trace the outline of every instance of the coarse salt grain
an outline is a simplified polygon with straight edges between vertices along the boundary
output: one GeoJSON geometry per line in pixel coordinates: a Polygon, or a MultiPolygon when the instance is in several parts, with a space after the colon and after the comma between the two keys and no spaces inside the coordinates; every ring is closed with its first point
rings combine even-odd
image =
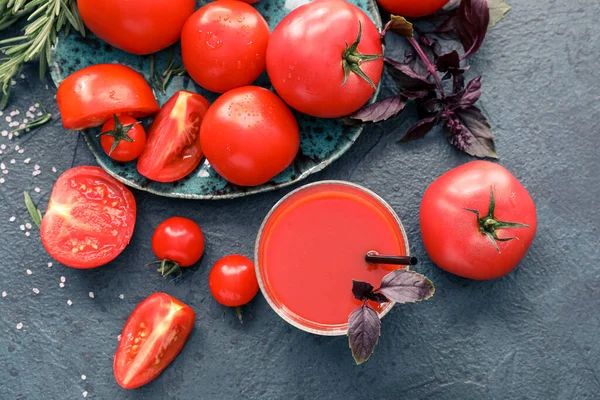
{"type": "Polygon", "coordinates": [[[20,230],[24,231],[25,229],[25,225],[20,225],[20,230]]]}
{"type": "Polygon", "coordinates": [[[30,232],[28,231],[26,231],[25,234],[28,238],[30,236],[30,232]]]}
{"type": "Polygon", "coordinates": [[[21,149],[20,148],[20,146],[19,145],[15,145],[14,149],[17,150],[21,149]]]}
{"type": "Polygon", "coordinates": [[[40,174],[42,172],[38,170],[34,170],[32,173],[33,176],[36,176],[40,174]]]}
{"type": "Polygon", "coordinates": [[[11,111],[10,114],[11,117],[17,115],[17,112],[15,111],[11,111]]]}
{"type": "Polygon", "coordinates": [[[31,158],[26,158],[26,159],[22,161],[26,164],[28,164],[31,160],[31,158]]]}
{"type": "Polygon", "coordinates": [[[6,149],[6,145],[5,144],[1,144],[3,145],[0,145],[0,149],[4,149],[2,150],[6,149]]]}
{"type": "Polygon", "coordinates": [[[16,162],[16,160],[15,159],[11,159],[10,162],[11,164],[15,164],[16,162]]]}
{"type": "Polygon", "coordinates": [[[61,282],[60,284],[59,282],[59,287],[62,288],[64,288],[65,284],[61,282]]]}
{"type": "Polygon", "coordinates": [[[48,262],[47,265],[48,268],[52,267],[53,263],[52,262],[48,262]]]}
{"type": "Polygon", "coordinates": [[[60,279],[60,281],[64,283],[65,281],[66,283],[66,278],[63,276],[61,276],[60,279]]]}
{"type": "Polygon", "coordinates": [[[29,223],[26,223],[25,226],[27,229],[31,229],[32,227],[33,226],[29,223]]]}
{"type": "Polygon", "coordinates": [[[26,270],[27,275],[32,275],[32,271],[29,269],[26,270]]]}
{"type": "Polygon", "coordinates": [[[33,288],[32,290],[35,294],[39,294],[40,292],[38,288],[33,288]]]}
{"type": "Polygon", "coordinates": [[[20,77],[21,79],[25,79],[25,75],[23,74],[21,74],[20,77]]]}
{"type": "Polygon", "coordinates": [[[23,327],[23,323],[19,322],[16,326],[17,331],[18,330],[21,330],[23,327]]]}
{"type": "Polygon", "coordinates": [[[7,296],[7,292],[5,291],[2,292],[2,297],[6,297],[7,296]]]}
{"type": "Polygon", "coordinates": [[[8,131],[7,130],[3,130],[1,133],[2,136],[6,137],[8,135],[8,131]]]}
{"type": "Polygon", "coordinates": [[[1,184],[5,183],[5,179],[4,178],[0,178],[0,184],[1,184]]]}
{"type": "Polygon", "coordinates": [[[40,193],[41,191],[42,190],[38,187],[35,187],[34,190],[35,192],[40,193]]]}
{"type": "Polygon", "coordinates": [[[41,105],[37,102],[33,105],[37,108],[41,107],[39,106],[41,105]]]}
{"type": "Polygon", "coordinates": [[[34,167],[35,170],[39,170],[40,168],[41,167],[37,164],[35,164],[34,167]]]}
{"type": "Polygon", "coordinates": [[[120,294],[119,297],[120,299],[124,299],[125,295],[124,297],[124,294],[120,294]]]}
{"type": "Polygon", "coordinates": [[[117,337],[117,341],[119,341],[119,343],[121,339],[121,335],[120,333],[117,337]]]}
{"type": "Polygon", "coordinates": [[[42,111],[36,113],[37,116],[41,116],[44,114],[41,112],[42,111]]]}
{"type": "Polygon", "coordinates": [[[35,111],[36,110],[35,106],[30,106],[28,110],[31,112],[35,111]]]}
{"type": "MultiPolygon", "coordinates": [[[[23,154],[25,150],[23,149],[22,149],[18,150],[18,152],[19,154],[23,154]]],[[[15,135],[17,135],[18,136],[16,132],[15,135]]]]}
{"type": "Polygon", "coordinates": [[[86,375],[81,375],[81,379],[84,380],[86,380],[87,376],[86,378],[86,375]]]}
{"type": "Polygon", "coordinates": [[[57,172],[57,169],[54,167],[52,167],[52,172],[55,173],[57,172]]]}
{"type": "Polygon", "coordinates": [[[12,120],[13,119],[9,116],[6,116],[5,119],[7,122],[11,122],[12,120]]]}
{"type": "Polygon", "coordinates": [[[27,124],[29,121],[29,119],[25,118],[24,118],[22,122],[23,124],[27,124]]]}
{"type": "Polygon", "coordinates": [[[74,303],[69,299],[68,301],[67,299],[67,304],[70,306],[74,303]]]}
{"type": "Polygon", "coordinates": [[[6,169],[6,165],[4,163],[0,163],[0,169],[6,169]]]}
{"type": "Polygon", "coordinates": [[[82,394],[83,397],[86,398],[88,394],[88,392],[87,391],[83,391],[82,394]]]}
{"type": "Polygon", "coordinates": [[[95,295],[94,296],[94,292],[89,292],[89,297],[93,299],[94,299],[95,295]]]}
{"type": "Polygon", "coordinates": [[[7,170],[3,170],[2,173],[6,175],[7,175],[9,171],[7,170]]]}

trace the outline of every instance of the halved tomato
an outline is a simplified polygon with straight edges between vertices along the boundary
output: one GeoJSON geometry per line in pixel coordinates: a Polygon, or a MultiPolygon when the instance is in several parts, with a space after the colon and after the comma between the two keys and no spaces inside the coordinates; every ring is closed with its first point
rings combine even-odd
{"type": "Polygon", "coordinates": [[[133,311],[124,326],[114,360],[113,366],[115,379],[119,385],[126,389],[131,389],[139,387],[149,382],[158,376],[175,358],[183,347],[194,325],[195,313],[190,307],[169,295],[164,293],[154,293],[141,302],[133,311]]]}
{"type": "Polygon", "coordinates": [[[172,96],[163,106],[155,118],[148,132],[146,148],[138,159],[137,169],[140,174],[152,180],[162,182],[171,182],[181,179],[193,171],[201,161],[203,154],[200,148],[199,133],[201,123],[209,106],[208,101],[201,95],[185,91],[179,91],[172,96]]]}
{"type": "Polygon", "coordinates": [[[80,166],[68,170],[59,177],[53,188],[47,210],[40,227],[41,240],[48,253],[58,261],[70,267],[82,269],[94,268],[106,264],[118,256],[128,244],[133,234],[136,217],[136,203],[131,191],[100,168],[91,166],[80,166]]]}
{"type": "Polygon", "coordinates": [[[84,68],[68,76],[58,87],[56,99],[64,127],[73,130],[80,130],[100,126],[115,115],[125,114],[135,118],[139,118],[155,114],[160,109],[151,88],[142,75],[129,67],[117,64],[99,64],[84,68]]]}

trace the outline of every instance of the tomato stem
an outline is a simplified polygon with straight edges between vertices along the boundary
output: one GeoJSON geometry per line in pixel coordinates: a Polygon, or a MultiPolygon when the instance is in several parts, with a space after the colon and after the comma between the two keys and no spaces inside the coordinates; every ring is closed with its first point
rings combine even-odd
{"type": "Polygon", "coordinates": [[[153,265],[160,264],[160,266],[157,270],[157,272],[160,272],[164,279],[170,275],[177,274],[176,279],[182,274],[180,265],[176,262],[166,259],[162,260],[154,261],[146,264],[145,266],[149,266],[153,265]]]}
{"type": "Polygon", "coordinates": [[[344,73],[344,79],[341,86],[342,86],[346,83],[350,73],[355,73],[363,79],[376,91],[377,87],[366,73],[361,69],[361,65],[365,62],[372,61],[383,57],[383,55],[363,54],[358,51],[358,46],[360,42],[362,34],[362,25],[359,20],[359,31],[356,40],[349,46],[346,41],[346,48],[342,56],[342,65],[344,73]]]}
{"type": "Polygon", "coordinates": [[[235,308],[236,314],[241,324],[243,324],[243,308],[242,306],[238,306],[236,307],[235,308]]]}
{"type": "Polygon", "coordinates": [[[488,237],[498,252],[501,253],[497,242],[504,242],[516,239],[517,241],[519,237],[512,237],[502,238],[498,237],[496,230],[500,229],[515,228],[532,228],[526,224],[497,220],[494,214],[495,210],[495,196],[493,187],[490,187],[491,191],[490,202],[487,215],[481,217],[479,211],[473,209],[465,208],[465,210],[474,213],[477,217],[480,232],[488,237]]]}

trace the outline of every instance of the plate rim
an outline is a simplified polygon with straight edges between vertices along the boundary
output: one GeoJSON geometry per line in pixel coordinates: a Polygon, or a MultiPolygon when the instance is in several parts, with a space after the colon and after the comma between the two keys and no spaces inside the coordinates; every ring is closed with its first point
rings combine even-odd
{"type": "MultiPolygon", "coordinates": [[[[90,141],[91,134],[88,130],[80,131],[88,148],[101,168],[112,177],[129,187],[137,190],[144,191],[162,197],[196,200],[225,200],[239,198],[261,193],[277,190],[291,186],[305,179],[309,176],[321,171],[344,155],[356,141],[360,136],[364,129],[364,125],[358,125],[353,127],[354,131],[347,142],[342,146],[336,150],[332,156],[303,172],[294,178],[287,181],[270,185],[266,184],[252,187],[244,187],[243,190],[233,193],[208,195],[206,194],[191,194],[171,191],[167,192],[160,192],[148,186],[143,186],[124,177],[113,171],[103,160],[104,155],[99,153],[96,145],[90,141]]],[[[367,0],[369,10],[375,18],[373,22],[380,31],[383,25],[376,0],[367,0]]],[[[60,68],[56,64],[56,60],[51,61],[51,75],[54,85],[58,87],[60,82],[65,78],[60,77],[59,72],[60,68]]],[[[382,84],[378,85],[369,102],[371,103],[377,100],[382,84]]],[[[56,50],[51,51],[54,55],[56,50]]],[[[58,42],[56,48],[60,45],[58,42]]]]}

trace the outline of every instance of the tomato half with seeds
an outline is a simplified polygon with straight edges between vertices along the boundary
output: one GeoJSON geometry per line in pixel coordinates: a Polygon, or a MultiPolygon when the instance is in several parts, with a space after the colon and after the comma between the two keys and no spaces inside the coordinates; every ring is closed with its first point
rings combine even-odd
{"type": "Polygon", "coordinates": [[[117,64],[99,64],[84,68],[70,75],[62,81],[58,88],[56,98],[64,127],[73,130],[80,130],[100,126],[110,119],[115,115],[127,115],[137,118],[153,115],[158,112],[159,106],[151,88],[142,75],[136,71],[126,66],[117,64]]]}
{"type": "Polygon", "coordinates": [[[383,51],[379,31],[366,14],[356,6],[345,1],[333,0],[319,0],[298,7],[288,14],[277,26],[272,33],[267,47],[266,64],[268,75],[275,90],[287,104],[299,111],[312,116],[326,118],[335,118],[348,115],[365,105],[375,92],[383,71],[383,51]]]}
{"type": "Polygon", "coordinates": [[[436,179],[428,188],[424,194],[420,209],[421,232],[425,248],[432,260],[441,268],[451,273],[470,279],[485,280],[497,278],[507,274],[516,267],[528,250],[534,238],[537,227],[536,207],[529,193],[517,179],[505,168],[495,163],[484,161],[474,161],[455,168],[436,179]]]}
{"type": "Polygon", "coordinates": [[[89,166],[79,166],[64,172],[57,180],[52,190],[48,207],[40,228],[41,239],[45,248],[54,259],[70,267],[82,269],[94,268],[110,262],[124,250],[132,236],[136,219],[136,203],[131,191],[99,167],[89,166]]]}
{"type": "Polygon", "coordinates": [[[172,96],[163,106],[158,113],[148,131],[146,147],[138,160],[137,169],[140,174],[152,180],[162,182],[172,182],[185,177],[197,167],[203,157],[200,146],[199,135],[200,127],[209,105],[208,101],[201,95],[185,91],[179,91],[172,96]]]}
{"type": "Polygon", "coordinates": [[[121,337],[114,359],[113,367],[115,379],[119,385],[126,389],[133,389],[144,385],[157,377],[176,357],[182,349],[194,326],[195,316],[193,309],[170,295],[163,293],[154,293],[141,302],[133,311],[124,326],[121,337]]]}

